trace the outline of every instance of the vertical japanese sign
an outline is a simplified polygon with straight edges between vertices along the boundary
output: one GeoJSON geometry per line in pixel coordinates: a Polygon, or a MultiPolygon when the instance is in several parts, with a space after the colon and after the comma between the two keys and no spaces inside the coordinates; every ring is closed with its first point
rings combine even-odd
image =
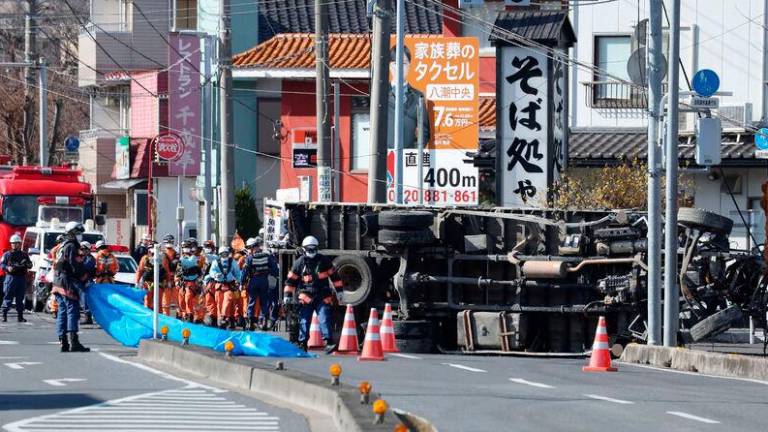
{"type": "Polygon", "coordinates": [[[182,138],[184,145],[184,153],[176,160],[169,162],[168,170],[169,176],[196,176],[200,174],[200,157],[201,153],[200,132],[201,119],[200,112],[201,102],[199,69],[200,61],[200,40],[197,35],[185,34],[170,34],[169,41],[172,47],[169,51],[168,89],[169,119],[168,123],[169,131],[178,135],[182,138]]]}
{"type": "Polygon", "coordinates": [[[564,64],[565,58],[565,54],[560,51],[556,51],[553,63],[553,88],[551,109],[552,123],[552,149],[553,153],[552,164],[552,181],[558,181],[565,165],[567,160],[567,113],[566,109],[567,105],[567,79],[566,74],[567,69],[564,64]]]}
{"type": "MultiPolygon", "coordinates": [[[[478,203],[479,172],[467,157],[466,151],[477,151],[479,136],[479,46],[476,38],[408,35],[405,39],[405,53],[404,57],[405,87],[404,116],[402,126],[404,132],[403,153],[403,203],[412,205],[419,204],[420,192],[418,185],[422,184],[424,205],[473,205],[478,203]],[[419,140],[424,144],[422,177],[418,178],[419,140]]],[[[390,80],[393,84],[389,97],[389,124],[387,169],[388,187],[387,196],[388,202],[396,201],[394,183],[395,157],[394,146],[395,96],[394,92],[395,72],[395,38],[391,42],[390,80]]]]}
{"type": "Polygon", "coordinates": [[[121,136],[116,140],[115,153],[115,179],[126,179],[130,178],[130,163],[129,140],[129,136],[121,136]]]}
{"type": "Polygon", "coordinates": [[[509,46],[500,49],[500,73],[497,77],[497,102],[498,168],[497,179],[499,187],[498,197],[501,206],[542,206],[546,204],[546,196],[551,177],[551,165],[549,147],[549,76],[548,59],[545,54],[528,48],[509,46]]]}

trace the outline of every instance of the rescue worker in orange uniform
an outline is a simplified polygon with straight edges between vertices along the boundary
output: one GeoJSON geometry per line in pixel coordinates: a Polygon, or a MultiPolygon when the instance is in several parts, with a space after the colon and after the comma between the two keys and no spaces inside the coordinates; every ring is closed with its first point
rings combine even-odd
{"type": "Polygon", "coordinates": [[[182,319],[181,311],[178,299],[180,290],[175,278],[178,265],[179,255],[175,249],[174,240],[174,235],[168,234],[163,238],[164,250],[164,259],[168,264],[169,273],[166,273],[165,285],[166,289],[163,295],[162,303],[163,305],[163,313],[170,316],[171,305],[175,304],[176,308],[176,319],[182,319]]]}
{"type": "Polygon", "coordinates": [[[239,302],[239,291],[238,282],[241,278],[238,264],[231,256],[229,247],[223,246],[219,248],[218,256],[211,265],[209,274],[214,282],[217,294],[219,294],[221,301],[219,309],[219,317],[222,319],[218,327],[234,329],[235,325],[234,313],[235,307],[235,302],[239,302]]]}
{"type": "Polygon", "coordinates": [[[217,258],[214,241],[206,240],[203,245],[203,250],[202,254],[205,259],[205,268],[203,280],[203,294],[206,314],[208,318],[208,325],[214,327],[218,327],[218,313],[219,305],[217,301],[217,293],[215,289],[215,284],[209,273],[211,265],[217,258]]]}
{"type": "Polygon", "coordinates": [[[335,349],[331,321],[331,306],[333,302],[334,293],[341,304],[343,296],[343,283],[331,260],[318,252],[319,246],[318,240],[312,236],[308,236],[302,241],[303,255],[296,260],[287,276],[284,289],[284,304],[292,304],[294,292],[298,290],[299,316],[299,337],[298,341],[301,348],[306,350],[313,312],[317,312],[322,337],[325,343],[325,350],[328,354],[335,349]]]}
{"type": "Polygon", "coordinates": [[[95,246],[97,251],[96,257],[96,264],[95,283],[104,284],[114,284],[114,278],[119,269],[119,265],[117,259],[103,240],[98,240],[95,246]]]}
{"type": "MultiPolygon", "coordinates": [[[[145,256],[141,259],[136,275],[136,284],[147,291],[144,304],[149,309],[153,309],[154,283],[154,248],[150,248],[145,256]]],[[[169,291],[166,287],[166,282],[170,271],[167,260],[163,254],[160,264],[160,293],[161,311],[168,316],[170,308],[166,302],[169,297],[167,293],[169,291]]]]}
{"type": "Polygon", "coordinates": [[[200,291],[200,280],[204,270],[205,262],[201,257],[195,255],[189,241],[182,242],[182,253],[179,259],[178,272],[179,281],[181,286],[179,300],[183,320],[191,322],[201,320],[201,318],[196,310],[197,302],[200,291]]]}

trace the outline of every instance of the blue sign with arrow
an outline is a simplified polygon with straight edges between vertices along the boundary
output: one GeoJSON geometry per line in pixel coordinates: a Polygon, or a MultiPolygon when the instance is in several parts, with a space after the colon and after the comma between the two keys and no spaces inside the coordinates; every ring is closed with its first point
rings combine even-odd
{"type": "Polygon", "coordinates": [[[64,144],[67,152],[77,152],[79,148],[80,144],[80,142],[78,138],[73,136],[68,136],[65,140],[64,144]]]}
{"type": "Polygon", "coordinates": [[[705,97],[709,97],[715,94],[719,90],[720,82],[718,75],[710,69],[703,69],[696,72],[692,79],[692,86],[695,92],[700,96],[705,97]]]}

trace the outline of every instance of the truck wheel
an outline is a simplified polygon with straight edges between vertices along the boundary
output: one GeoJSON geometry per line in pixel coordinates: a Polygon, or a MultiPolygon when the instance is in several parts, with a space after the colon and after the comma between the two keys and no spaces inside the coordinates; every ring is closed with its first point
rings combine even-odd
{"type": "Polygon", "coordinates": [[[689,225],[693,227],[704,228],[710,231],[721,232],[726,234],[730,234],[733,226],[733,221],[729,218],[704,210],[695,208],[680,208],[678,212],[678,220],[680,224],[689,225]]]}
{"type": "Polygon", "coordinates": [[[397,339],[412,339],[431,338],[433,333],[432,323],[430,321],[422,320],[409,320],[405,321],[401,320],[393,320],[394,333],[397,339]]]}
{"type": "Polygon", "coordinates": [[[432,243],[436,240],[434,234],[430,229],[424,229],[416,231],[405,231],[386,229],[381,229],[378,234],[378,242],[387,245],[424,245],[432,243]]]}
{"type": "Polygon", "coordinates": [[[392,228],[396,228],[402,230],[417,230],[430,227],[433,224],[434,216],[431,212],[425,211],[383,211],[379,213],[378,219],[378,223],[381,227],[392,228]]]}
{"type": "Polygon", "coordinates": [[[367,261],[359,256],[351,255],[342,255],[335,258],[333,262],[343,283],[344,291],[344,303],[356,306],[365,302],[372,290],[372,271],[367,261]]]}
{"type": "Polygon", "coordinates": [[[396,345],[399,351],[405,353],[431,353],[434,347],[432,339],[424,338],[420,339],[396,339],[396,345]]]}

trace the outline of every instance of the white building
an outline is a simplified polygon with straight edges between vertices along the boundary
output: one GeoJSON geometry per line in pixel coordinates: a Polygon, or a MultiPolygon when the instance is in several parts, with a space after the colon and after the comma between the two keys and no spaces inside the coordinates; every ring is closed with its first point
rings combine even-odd
{"type": "MultiPolygon", "coordinates": [[[[760,206],[761,184],[768,179],[768,160],[755,159],[753,127],[765,125],[766,108],[763,103],[763,66],[768,50],[763,44],[763,11],[764,0],[682,0],[681,10],[680,65],[680,90],[689,90],[687,82],[697,70],[707,68],[717,72],[721,80],[721,90],[733,92],[733,96],[720,98],[720,111],[714,112],[723,120],[722,164],[705,173],[693,160],[695,116],[690,114],[681,115],[680,132],[681,136],[680,155],[684,175],[692,176],[694,206],[711,210],[735,219],[733,237],[741,248],[749,245],[744,225],[733,201],[737,204],[758,242],[764,241],[764,214],[760,206]]],[[[648,18],[648,1],[620,0],[612,2],[580,2],[570,10],[570,18],[578,40],[571,53],[579,62],[596,66],[605,72],[596,72],[572,66],[570,72],[570,162],[573,167],[594,167],[612,163],[621,157],[645,159],[646,151],[647,101],[644,95],[606,75],[632,80],[627,68],[634,51],[643,51],[633,36],[639,22],[648,18]]],[[[668,24],[663,16],[665,54],[668,46],[668,24]]],[[[667,8],[671,7],[671,1],[665,1],[667,8]]]]}

